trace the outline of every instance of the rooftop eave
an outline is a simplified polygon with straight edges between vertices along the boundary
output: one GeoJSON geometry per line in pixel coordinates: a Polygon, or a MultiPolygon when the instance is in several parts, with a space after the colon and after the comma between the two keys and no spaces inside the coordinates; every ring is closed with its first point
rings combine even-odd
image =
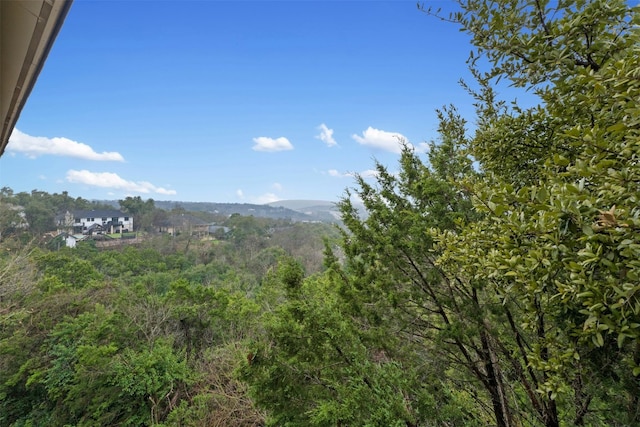
{"type": "Polygon", "coordinates": [[[4,152],[8,141],[26,101],[30,94],[58,33],[71,6],[73,0],[0,0],[0,157],[4,152]]]}

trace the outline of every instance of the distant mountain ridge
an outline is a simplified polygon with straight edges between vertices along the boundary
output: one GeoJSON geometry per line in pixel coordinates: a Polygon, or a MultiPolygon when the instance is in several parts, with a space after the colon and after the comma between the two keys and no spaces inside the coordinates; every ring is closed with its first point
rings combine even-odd
{"type": "Polygon", "coordinates": [[[340,222],[341,219],[339,210],[335,202],[323,200],[279,200],[281,201],[272,202],[267,204],[268,206],[277,207],[293,210],[311,217],[313,221],[330,222],[340,222]]]}
{"type": "MultiPolygon", "coordinates": [[[[334,223],[341,221],[334,202],[317,200],[298,200],[282,201],[265,204],[233,203],[201,202],[169,201],[154,200],[155,206],[160,209],[169,210],[179,207],[189,211],[210,213],[229,216],[233,214],[239,214],[245,216],[249,216],[310,222],[315,221],[334,223]]],[[[119,208],[118,200],[102,200],[99,202],[119,208]]]]}
{"type": "Polygon", "coordinates": [[[273,202],[267,203],[267,205],[277,207],[286,207],[284,208],[300,211],[310,207],[321,206],[330,206],[335,207],[336,203],[331,201],[321,200],[304,200],[281,200],[273,202]]]}

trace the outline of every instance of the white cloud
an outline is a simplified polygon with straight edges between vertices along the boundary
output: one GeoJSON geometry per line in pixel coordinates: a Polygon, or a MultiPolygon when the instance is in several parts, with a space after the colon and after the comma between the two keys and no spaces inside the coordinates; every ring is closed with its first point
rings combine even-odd
{"type": "Polygon", "coordinates": [[[272,152],[281,151],[291,150],[294,148],[288,139],[284,137],[280,137],[275,139],[267,137],[258,137],[253,139],[255,144],[252,148],[253,150],[258,151],[272,152]]]}
{"type": "Polygon", "coordinates": [[[425,153],[429,152],[430,148],[430,147],[429,143],[423,142],[414,147],[414,148],[416,152],[425,153]]]}
{"type": "Polygon", "coordinates": [[[252,198],[251,202],[255,204],[265,204],[278,201],[282,199],[273,193],[266,193],[262,195],[255,198],[252,198]]]}
{"type": "Polygon", "coordinates": [[[105,161],[115,161],[124,162],[123,156],[117,152],[107,152],[97,153],[89,145],[75,141],[62,137],[46,138],[48,137],[37,137],[26,134],[15,128],[6,147],[9,152],[17,152],[22,153],[31,158],[35,158],[42,155],[66,156],[88,160],[105,161]]]}
{"type": "Polygon", "coordinates": [[[359,173],[359,175],[363,177],[364,178],[373,178],[378,176],[379,174],[377,170],[369,169],[359,173]]]}
{"type": "Polygon", "coordinates": [[[328,174],[333,177],[342,177],[345,176],[338,171],[339,170],[334,169],[330,169],[329,171],[328,169],[328,174]]]}
{"type": "Polygon", "coordinates": [[[271,187],[276,191],[282,191],[283,187],[281,184],[276,182],[277,183],[273,183],[271,187]]]}
{"type": "Polygon", "coordinates": [[[408,141],[402,134],[376,129],[369,126],[365,131],[362,132],[362,136],[353,133],[352,138],[360,144],[400,154],[402,146],[402,141],[408,141]]]}
{"type": "Polygon", "coordinates": [[[315,138],[320,140],[324,142],[328,147],[332,147],[337,145],[336,141],[333,137],[333,129],[330,129],[323,123],[316,128],[320,130],[320,134],[315,136],[315,138]]]}
{"type": "Polygon", "coordinates": [[[115,173],[105,172],[91,172],[87,170],[69,170],[66,175],[66,180],[71,183],[83,184],[97,187],[128,191],[136,193],[155,193],[165,195],[175,195],[177,191],[154,186],[153,184],[145,181],[134,182],[125,180],[115,173]]]}
{"type": "MultiPolygon", "coordinates": [[[[236,190],[236,195],[238,199],[243,200],[249,203],[256,204],[265,204],[281,200],[276,194],[269,192],[259,196],[246,196],[241,188],[236,190]]],[[[271,186],[277,190],[279,189],[274,187],[277,187],[281,184],[276,183],[271,186]]]]}

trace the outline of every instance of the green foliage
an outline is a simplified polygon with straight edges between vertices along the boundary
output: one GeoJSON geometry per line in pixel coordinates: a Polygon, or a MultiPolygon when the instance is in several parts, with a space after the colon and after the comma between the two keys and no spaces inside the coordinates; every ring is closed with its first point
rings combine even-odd
{"type": "Polygon", "coordinates": [[[148,199],[144,202],[140,196],[133,197],[129,196],[124,199],[118,201],[121,209],[127,213],[134,217],[134,231],[143,230],[150,231],[156,220],[162,222],[162,214],[156,213],[155,207],[155,203],[153,199],[148,199]]]}
{"type": "MultiPolygon", "coordinates": [[[[386,360],[382,348],[373,354],[367,347],[358,325],[350,321],[344,307],[331,291],[331,282],[325,277],[306,280],[292,294],[291,281],[291,269],[296,267],[284,260],[269,285],[281,288],[289,297],[272,312],[267,313],[262,321],[267,335],[262,343],[257,343],[247,357],[247,362],[241,371],[241,377],[250,382],[257,402],[271,410],[268,425],[290,426],[303,425],[403,425],[414,422],[419,415],[407,408],[407,400],[426,393],[424,385],[415,382],[407,383],[402,366],[386,360]]],[[[434,417],[437,412],[427,399],[421,399],[429,416],[434,417]]]]}
{"type": "Polygon", "coordinates": [[[467,136],[463,121],[451,107],[440,112],[440,141],[431,147],[428,164],[405,147],[397,174],[378,164],[375,186],[360,178],[342,202],[344,266],[329,249],[326,261],[329,270],[324,276],[299,282],[285,267],[275,271],[264,288],[270,288],[264,324],[267,338],[257,343],[242,373],[258,403],[269,411],[273,425],[414,425],[443,423],[513,425],[636,425],[638,421],[640,303],[638,299],[638,166],[638,98],[638,10],[621,1],[459,1],[462,11],[450,17],[471,35],[475,48],[470,61],[478,86],[466,85],[476,102],[477,127],[473,136],[467,136]],[[501,78],[538,95],[541,105],[526,109],[499,100],[493,85],[501,78]],[[363,220],[349,199],[354,193],[364,204],[369,217],[363,220]],[[433,415],[432,408],[454,408],[440,418],[433,415]],[[478,57],[489,61],[489,72],[480,72],[478,57]],[[471,159],[478,162],[478,173],[471,166],[471,159]]]}
{"type": "Polygon", "coordinates": [[[491,67],[488,76],[509,79],[517,86],[524,87],[538,86],[544,89],[547,83],[555,83],[573,74],[581,67],[597,71],[606,63],[632,45],[632,41],[623,36],[633,28],[634,13],[625,0],[574,0],[554,2],[547,0],[504,0],[488,2],[480,0],[458,0],[462,10],[448,17],[457,22],[471,37],[475,50],[470,59],[473,65],[480,58],[486,59],[491,67]]]}
{"type": "Polygon", "coordinates": [[[125,425],[136,425],[145,424],[149,418],[152,425],[157,424],[159,420],[165,418],[172,405],[172,399],[178,396],[178,387],[189,379],[189,373],[185,361],[173,351],[171,343],[157,341],[152,348],[145,348],[138,351],[129,348],[124,350],[113,363],[113,376],[110,381],[119,391],[119,395],[122,399],[120,411],[124,413],[125,425]],[[141,408],[139,404],[145,400],[149,401],[149,408],[141,408]]]}
{"type": "Polygon", "coordinates": [[[511,14],[497,14],[497,3],[461,2],[467,11],[455,17],[475,38],[478,48],[494,65],[487,76],[476,71],[482,89],[476,94],[479,128],[467,147],[486,173],[482,180],[469,185],[478,212],[482,213],[482,219],[459,232],[436,232],[437,249],[444,253],[439,261],[447,275],[472,281],[498,295],[497,302],[510,309],[514,324],[522,328],[522,341],[529,366],[537,371],[536,390],[549,396],[559,418],[578,424],[638,423],[638,337],[640,306],[637,297],[638,195],[638,44],[637,9],[622,1],[610,2],[561,2],[553,7],[545,2],[527,2],[527,7],[511,14]],[[541,105],[525,110],[497,102],[490,77],[510,78],[516,85],[535,90],[541,98],[541,105]],[[610,384],[620,381],[617,402],[609,400],[610,384]]]}
{"type": "Polygon", "coordinates": [[[145,201],[142,200],[140,196],[131,197],[130,196],[122,200],[119,200],[120,208],[124,211],[133,215],[142,215],[151,212],[155,208],[155,204],[152,198],[145,201]]]}
{"type": "MultiPolygon", "coordinates": [[[[60,285],[48,287],[44,290],[40,287],[34,287],[25,295],[24,290],[7,294],[2,301],[0,323],[1,327],[0,352],[2,362],[0,372],[0,393],[3,397],[0,403],[0,420],[3,425],[20,425],[24,422],[30,422],[36,425],[62,425],[56,421],[59,414],[55,401],[48,397],[52,390],[46,386],[51,383],[61,394],[64,386],[69,384],[69,380],[74,374],[68,370],[69,366],[63,361],[75,358],[74,349],[67,348],[66,342],[59,345],[51,336],[54,330],[87,310],[102,297],[99,290],[91,287],[79,288],[63,284],[56,278],[52,276],[51,281],[57,281],[60,285]],[[61,363],[52,365],[53,359],[61,363]]],[[[81,329],[90,323],[90,317],[82,317],[78,320],[83,323],[81,329]]],[[[92,340],[98,336],[93,334],[92,340]]],[[[62,395],[53,393],[57,397],[62,395]]]]}
{"type": "MultiPolygon", "coordinates": [[[[531,365],[544,373],[545,381],[538,387],[560,401],[571,395],[576,399],[574,418],[582,422],[589,404],[606,413],[594,416],[590,421],[622,419],[631,425],[637,422],[639,360],[640,303],[638,299],[639,199],[639,125],[638,44],[640,33],[635,29],[623,38],[628,47],[594,69],[578,69],[557,83],[545,96],[546,104],[537,109],[551,127],[542,132],[533,132],[529,139],[547,140],[551,134],[557,150],[551,146],[538,165],[535,180],[532,175],[525,181],[511,179],[520,160],[499,170],[491,168],[491,179],[476,185],[477,208],[486,214],[485,219],[460,235],[443,235],[441,239],[451,271],[459,271],[462,265],[467,276],[487,279],[506,302],[513,302],[523,308],[521,323],[524,328],[544,338],[528,355],[531,365]],[[623,379],[618,388],[619,399],[602,408],[598,401],[608,402],[608,384],[623,379]]],[[[498,157],[504,143],[472,146],[472,150],[498,157]]],[[[511,118],[495,117],[486,126],[512,126],[511,118]]],[[[505,133],[505,140],[522,137],[516,129],[505,133]]],[[[525,124],[534,119],[524,111],[517,119],[525,124]]]]}
{"type": "Polygon", "coordinates": [[[44,283],[49,283],[52,279],[56,279],[64,284],[79,287],[86,286],[91,280],[95,280],[101,277],[99,273],[90,262],[73,256],[70,250],[55,252],[41,252],[36,256],[37,264],[44,277],[44,283]]]}
{"type": "MultiPolygon", "coordinates": [[[[461,174],[470,173],[470,162],[455,149],[462,143],[464,122],[451,108],[441,115],[453,121],[442,125],[447,131],[441,149],[433,145],[432,158],[438,169],[433,172],[423,165],[415,154],[406,148],[401,157],[402,170],[397,179],[378,164],[378,189],[359,179],[361,188],[358,192],[370,215],[363,221],[347,197],[341,204],[343,220],[349,229],[344,235],[343,249],[348,259],[347,269],[341,268],[336,257],[329,251],[327,261],[330,270],[323,276],[302,281],[299,266],[290,260],[282,260],[263,285],[263,295],[268,310],[263,322],[267,336],[257,344],[243,372],[243,378],[250,382],[256,402],[270,411],[272,425],[416,425],[447,420],[473,425],[474,416],[464,402],[465,392],[451,393],[449,380],[442,376],[443,364],[425,364],[425,354],[438,351],[437,347],[426,349],[416,344],[429,325],[429,309],[421,306],[425,301],[424,288],[434,285],[438,279],[429,250],[432,240],[426,232],[430,227],[456,228],[473,218],[470,200],[449,182],[461,174]]],[[[487,416],[475,414],[480,425],[487,416]]]]}
{"type": "MultiPolygon", "coordinates": [[[[94,247],[65,248],[55,252],[15,246],[17,242],[6,240],[1,243],[0,259],[0,424],[10,426],[35,425],[43,426],[146,425],[211,425],[221,421],[225,425],[261,425],[265,414],[256,409],[243,384],[233,374],[247,353],[246,341],[255,339],[262,329],[258,321],[261,306],[251,298],[256,293],[265,273],[284,255],[284,250],[272,247],[250,260],[243,259],[243,249],[230,242],[195,242],[188,251],[181,242],[167,247],[163,239],[156,250],[151,240],[141,248],[130,246],[113,250],[101,250],[94,247]],[[237,263],[227,263],[225,257],[232,257],[237,263]]],[[[292,281],[301,281],[303,272],[299,264],[291,263],[292,281]]]]}

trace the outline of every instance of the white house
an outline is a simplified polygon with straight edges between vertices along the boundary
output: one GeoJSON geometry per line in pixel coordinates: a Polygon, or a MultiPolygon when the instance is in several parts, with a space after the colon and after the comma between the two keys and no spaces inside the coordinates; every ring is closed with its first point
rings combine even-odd
{"type": "Polygon", "coordinates": [[[133,217],[118,210],[93,210],[89,211],[81,211],[67,212],[57,218],[59,228],[66,228],[71,230],[75,233],[88,234],[104,234],[123,233],[133,231],[133,217]]]}
{"type": "Polygon", "coordinates": [[[76,247],[77,242],[84,240],[88,236],[84,235],[66,235],[68,236],[64,237],[65,244],[67,247],[74,248],[76,247]]]}

